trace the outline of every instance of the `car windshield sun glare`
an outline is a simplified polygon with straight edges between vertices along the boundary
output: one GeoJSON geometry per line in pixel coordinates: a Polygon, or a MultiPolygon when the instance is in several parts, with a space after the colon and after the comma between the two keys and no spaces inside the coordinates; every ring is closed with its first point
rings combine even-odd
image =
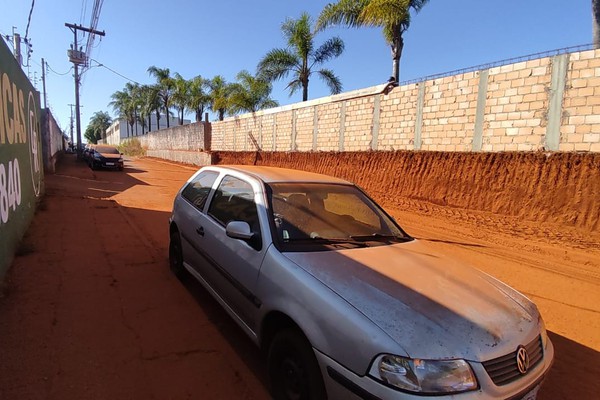
{"type": "Polygon", "coordinates": [[[478,389],[477,381],[469,364],[464,360],[429,360],[413,359],[391,355],[382,355],[377,357],[371,368],[370,375],[386,384],[404,391],[425,394],[434,394],[457,393],[478,389]]]}

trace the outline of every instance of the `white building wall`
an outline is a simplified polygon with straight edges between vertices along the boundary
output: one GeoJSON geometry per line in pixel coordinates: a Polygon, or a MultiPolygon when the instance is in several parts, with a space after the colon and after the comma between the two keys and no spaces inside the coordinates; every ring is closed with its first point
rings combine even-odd
{"type": "MultiPolygon", "coordinates": [[[[143,132],[149,133],[147,125],[144,130],[139,123],[134,124],[133,129],[124,119],[119,119],[114,121],[106,131],[106,138],[103,142],[113,145],[119,145],[121,141],[143,135],[143,132]]],[[[152,132],[167,128],[167,123],[166,116],[161,115],[159,128],[157,130],[157,121],[156,116],[154,113],[151,117],[152,127],[152,132]]],[[[179,126],[179,118],[171,117],[169,121],[170,128],[171,127],[179,126]]],[[[184,119],[184,125],[190,124],[191,120],[184,119]]]]}

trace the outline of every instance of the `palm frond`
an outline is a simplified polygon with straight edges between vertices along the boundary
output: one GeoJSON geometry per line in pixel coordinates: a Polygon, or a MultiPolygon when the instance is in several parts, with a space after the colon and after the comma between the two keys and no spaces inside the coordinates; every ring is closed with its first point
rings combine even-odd
{"type": "Polygon", "coordinates": [[[331,94],[337,94],[341,93],[342,89],[342,85],[340,79],[334,74],[332,70],[326,69],[322,69],[317,72],[320,77],[326,84],[329,87],[331,94]]]}
{"type": "Polygon", "coordinates": [[[400,26],[406,21],[410,19],[409,7],[410,5],[410,0],[371,0],[367,6],[362,11],[360,15],[361,25],[373,27],[381,27],[400,26]]]}
{"type": "Polygon", "coordinates": [[[299,79],[295,79],[295,80],[290,81],[286,87],[287,90],[289,90],[289,97],[290,97],[295,94],[298,90],[302,89],[302,83],[299,79]]]}
{"type": "Polygon", "coordinates": [[[312,20],[309,14],[305,12],[297,19],[288,18],[282,25],[282,31],[287,41],[289,48],[293,50],[299,57],[306,58],[313,50],[313,35],[311,31],[312,20]]]}
{"type": "Polygon", "coordinates": [[[416,12],[418,13],[429,1],[430,0],[410,0],[410,8],[411,8],[416,12]]]}
{"type": "Polygon", "coordinates": [[[273,49],[267,53],[263,59],[259,63],[257,67],[258,75],[263,78],[270,81],[282,79],[286,77],[290,71],[297,67],[301,62],[296,55],[287,49],[273,49]]]}
{"type": "Polygon", "coordinates": [[[315,51],[313,59],[313,65],[319,65],[333,58],[340,56],[344,50],[344,42],[338,37],[334,37],[329,39],[324,43],[315,51]]]}
{"type": "Polygon", "coordinates": [[[329,27],[340,25],[351,27],[357,27],[361,26],[360,16],[364,8],[369,4],[370,0],[341,0],[336,3],[330,3],[325,6],[318,18],[315,25],[315,31],[319,32],[329,27]]]}

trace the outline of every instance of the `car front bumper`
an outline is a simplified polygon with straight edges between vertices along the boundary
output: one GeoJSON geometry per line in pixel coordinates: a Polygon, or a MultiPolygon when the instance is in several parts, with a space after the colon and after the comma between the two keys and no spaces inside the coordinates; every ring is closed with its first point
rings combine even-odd
{"type": "Polygon", "coordinates": [[[440,396],[426,396],[413,394],[394,389],[381,383],[367,375],[361,376],[354,373],[324,354],[315,349],[315,353],[321,369],[329,399],[366,399],[370,400],[401,399],[417,399],[421,400],[425,397],[433,397],[437,399],[484,400],[535,400],[540,387],[554,359],[554,350],[552,342],[548,341],[542,362],[520,379],[502,386],[496,386],[490,379],[481,363],[470,362],[478,381],[479,389],[454,395],[440,396]]]}

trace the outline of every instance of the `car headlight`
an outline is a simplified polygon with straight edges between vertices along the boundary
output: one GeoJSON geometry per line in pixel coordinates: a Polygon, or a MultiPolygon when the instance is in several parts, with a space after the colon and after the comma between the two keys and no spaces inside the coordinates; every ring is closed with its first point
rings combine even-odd
{"type": "Polygon", "coordinates": [[[430,360],[412,359],[399,356],[385,354],[377,357],[373,363],[370,372],[371,376],[387,384],[406,391],[425,394],[435,394],[463,392],[477,389],[478,385],[474,374],[469,364],[464,360],[430,360]]]}
{"type": "Polygon", "coordinates": [[[548,336],[547,331],[543,319],[540,314],[538,317],[538,323],[540,327],[540,333],[542,341],[543,348],[546,349],[548,341],[548,336]]]}
{"type": "Polygon", "coordinates": [[[96,159],[101,159],[101,155],[98,153],[94,153],[93,157],[96,159]]]}

